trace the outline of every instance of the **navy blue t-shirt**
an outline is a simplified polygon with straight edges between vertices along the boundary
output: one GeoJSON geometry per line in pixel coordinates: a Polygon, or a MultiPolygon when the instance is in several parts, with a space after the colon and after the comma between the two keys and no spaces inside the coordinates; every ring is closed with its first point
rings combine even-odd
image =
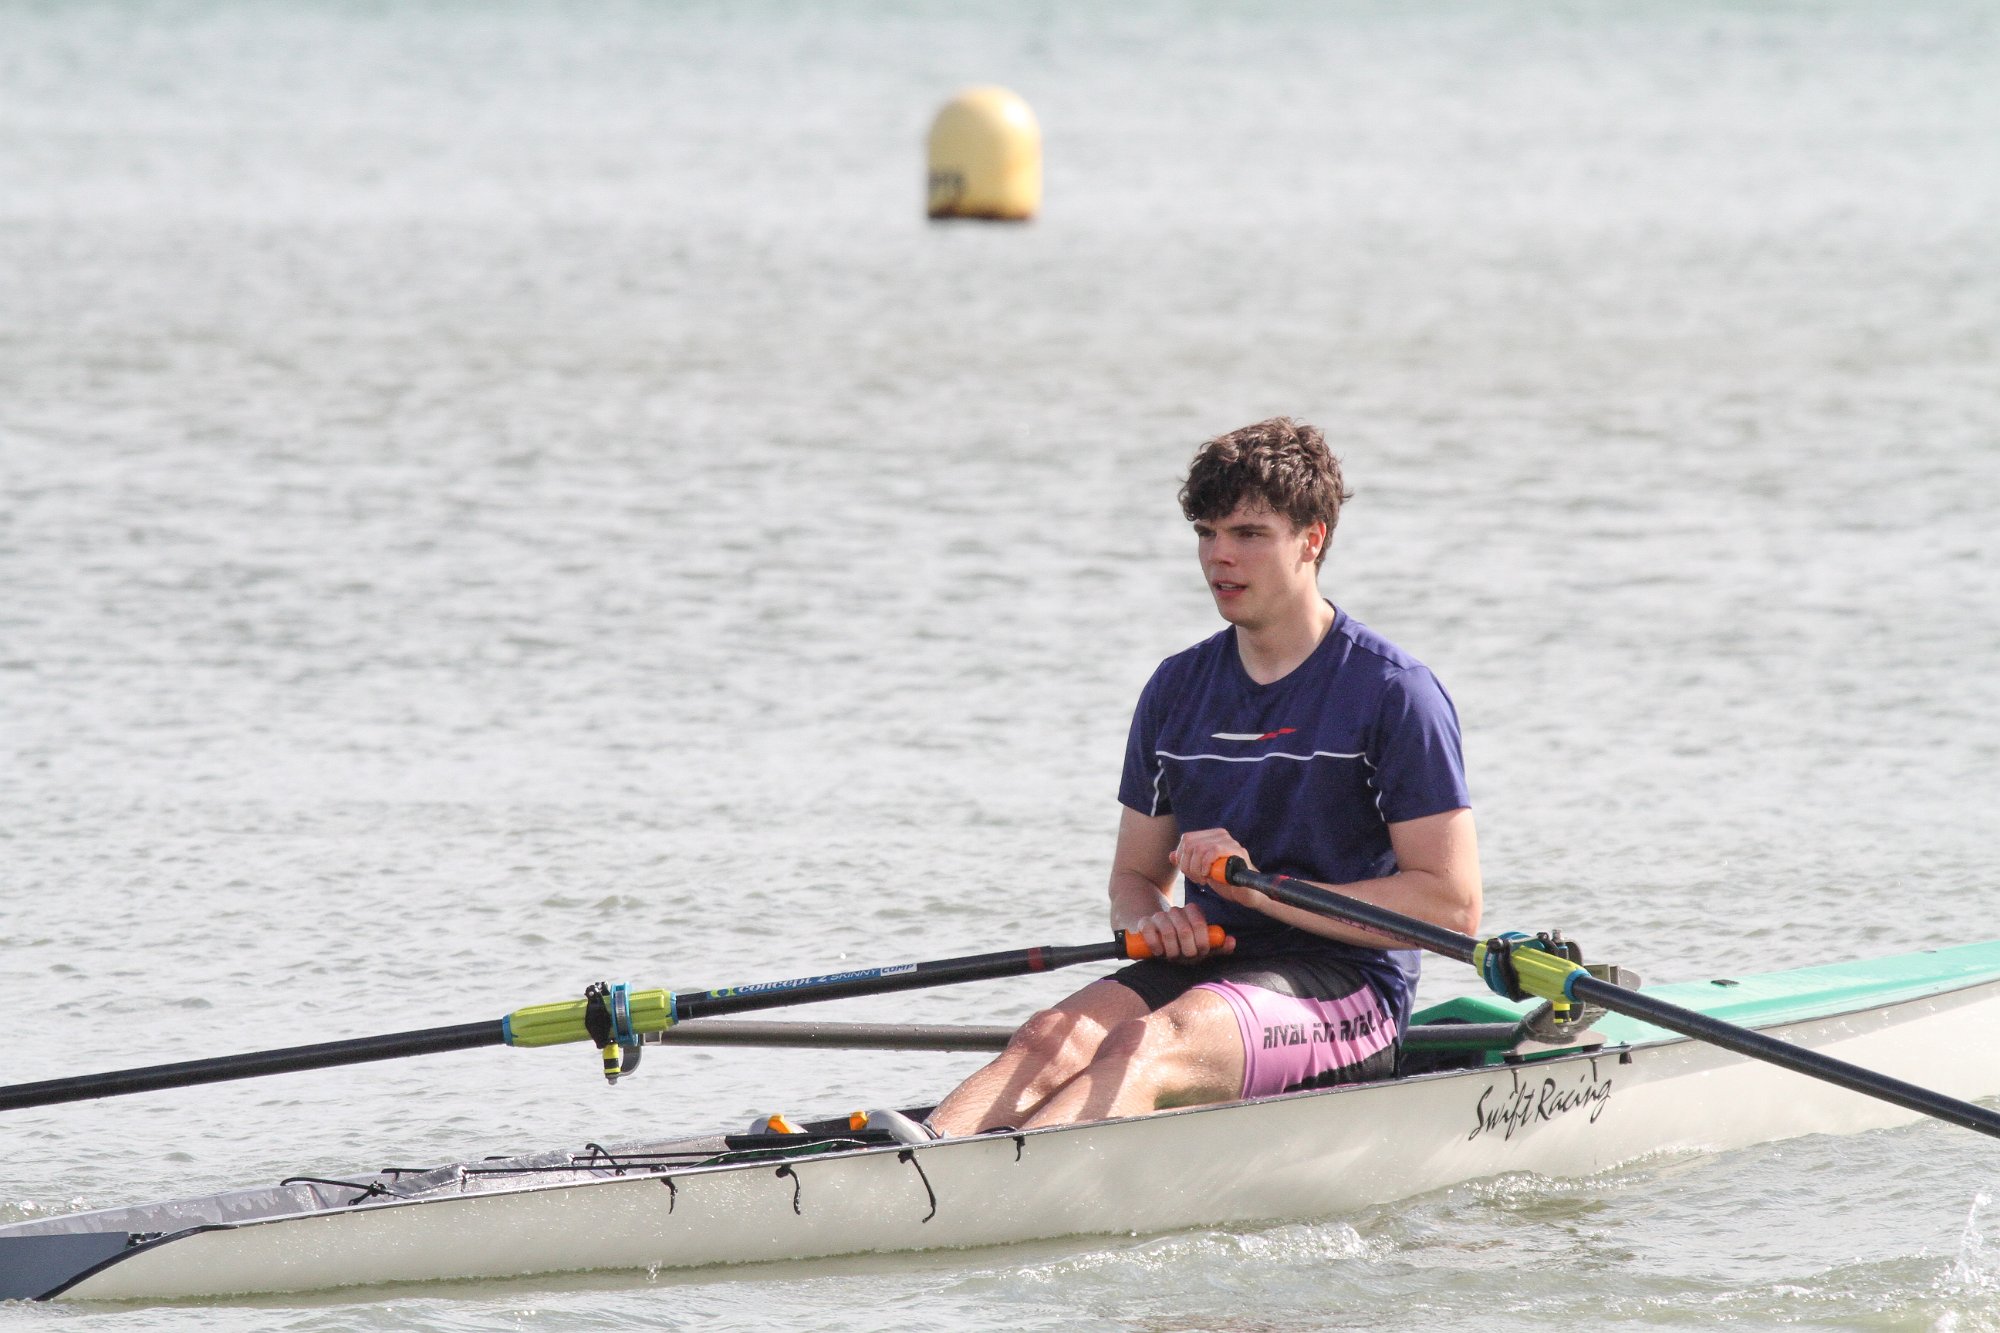
{"type": "MultiPolygon", "coordinates": [[[[1398,869],[1386,825],[1469,807],[1457,716],[1450,699],[1427,667],[1339,610],[1334,623],[1308,659],[1279,681],[1260,686],[1242,668],[1234,626],[1161,663],[1141,695],[1132,723],[1118,799],[1142,815],[1172,815],[1181,831],[1226,828],[1248,851],[1259,869],[1337,885],[1388,876],[1398,869]]],[[[1339,958],[1359,966],[1403,1020],[1419,974],[1417,950],[1369,950],[1306,932],[1220,898],[1210,887],[1189,883],[1186,900],[1237,937],[1239,957],[1304,952],[1339,958]]]]}

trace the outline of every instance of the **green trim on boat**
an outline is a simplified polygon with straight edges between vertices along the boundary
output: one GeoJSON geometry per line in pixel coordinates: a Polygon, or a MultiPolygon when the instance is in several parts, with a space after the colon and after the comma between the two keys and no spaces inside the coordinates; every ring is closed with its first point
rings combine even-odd
{"type": "Polygon", "coordinates": [[[1515,1022],[1541,1002],[1535,1001],[1516,1003],[1489,996],[1462,996],[1427,1007],[1413,1014],[1410,1020],[1410,1026],[1435,1023],[1463,1023],[1482,1024],[1515,1022]]]}
{"type": "MultiPolygon", "coordinates": [[[[1647,995],[1744,1027],[1759,1028],[1912,1000],[2000,978],[2000,940],[1927,951],[1789,970],[1643,987],[1647,995]]],[[[1427,1007],[1412,1016],[1411,1025],[1439,1023],[1512,1023],[1539,1005],[1539,1000],[1511,1002],[1492,996],[1461,996],[1427,1007]]],[[[1604,1014],[1589,1026],[1610,1044],[1621,1045],[1682,1039],[1679,1035],[1624,1015],[1604,1014]]]]}
{"type": "MultiPolygon", "coordinates": [[[[1790,970],[1644,987],[1645,994],[1744,1027],[1759,1028],[1925,997],[2000,978],[2000,940],[1963,946],[1790,970]]],[[[1606,1015],[1591,1026],[1613,1044],[1679,1039],[1675,1034],[1623,1015],[1606,1015]]]]}

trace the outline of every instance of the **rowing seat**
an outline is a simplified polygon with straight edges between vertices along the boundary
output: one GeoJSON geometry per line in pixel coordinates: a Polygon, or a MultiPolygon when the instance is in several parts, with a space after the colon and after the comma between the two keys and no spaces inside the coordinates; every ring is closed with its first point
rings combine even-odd
{"type": "Polygon", "coordinates": [[[1545,1001],[1523,1015],[1512,1006],[1478,997],[1464,997],[1425,1009],[1413,1017],[1404,1037],[1396,1076],[1473,1067],[1482,1064],[1519,1062],[1566,1052],[1601,1048],[1607,1039],[1589,1027],[1605,1012],[1594,1006],[1584,1006],[1575,1021],[1557,1023],[1552,1006],[1545,1001]]]}

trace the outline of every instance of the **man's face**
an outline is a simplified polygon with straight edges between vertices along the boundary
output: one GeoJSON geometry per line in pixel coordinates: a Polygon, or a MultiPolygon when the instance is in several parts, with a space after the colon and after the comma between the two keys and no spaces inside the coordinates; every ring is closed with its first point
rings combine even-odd
{"type": "Polygon", "coordinates": [[[1246,501],[1218,520],[1194,522],[1200,564],[1219,613],[1230,623],[1255,630],[1311,604],[1318,598],[1315,559],[1325,539],[1325,525],[1318,522],[1300,530],[1289,519],[1256,502],[1246,501]]]}

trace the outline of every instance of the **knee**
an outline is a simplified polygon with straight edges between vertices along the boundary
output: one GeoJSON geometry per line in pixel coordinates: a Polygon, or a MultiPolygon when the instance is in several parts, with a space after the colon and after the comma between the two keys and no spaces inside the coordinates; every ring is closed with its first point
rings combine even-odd
{"type": "Polygon", "coordinates": [[[1025,1021],[1015,1032],[1009,1043],[1009,1052],[1029,1059],[1041,1066],[1069,1064],[1080,1066],[1088,1061],[1104,1035],[1101,1027],[1074,1014],[1052,1009],[1038,1012],[1025,1021]]]}
{"type": "Polygon", "coordinates": [[[1098,1049],[1097,1060],[1125,1064],[1148,1060],[1176,1047],[1184,1034],[1183,1026],[1175,1015],[1165,1011],[1156,1012],[1118,1024],[1106,1036],[1098,1049]]]}

